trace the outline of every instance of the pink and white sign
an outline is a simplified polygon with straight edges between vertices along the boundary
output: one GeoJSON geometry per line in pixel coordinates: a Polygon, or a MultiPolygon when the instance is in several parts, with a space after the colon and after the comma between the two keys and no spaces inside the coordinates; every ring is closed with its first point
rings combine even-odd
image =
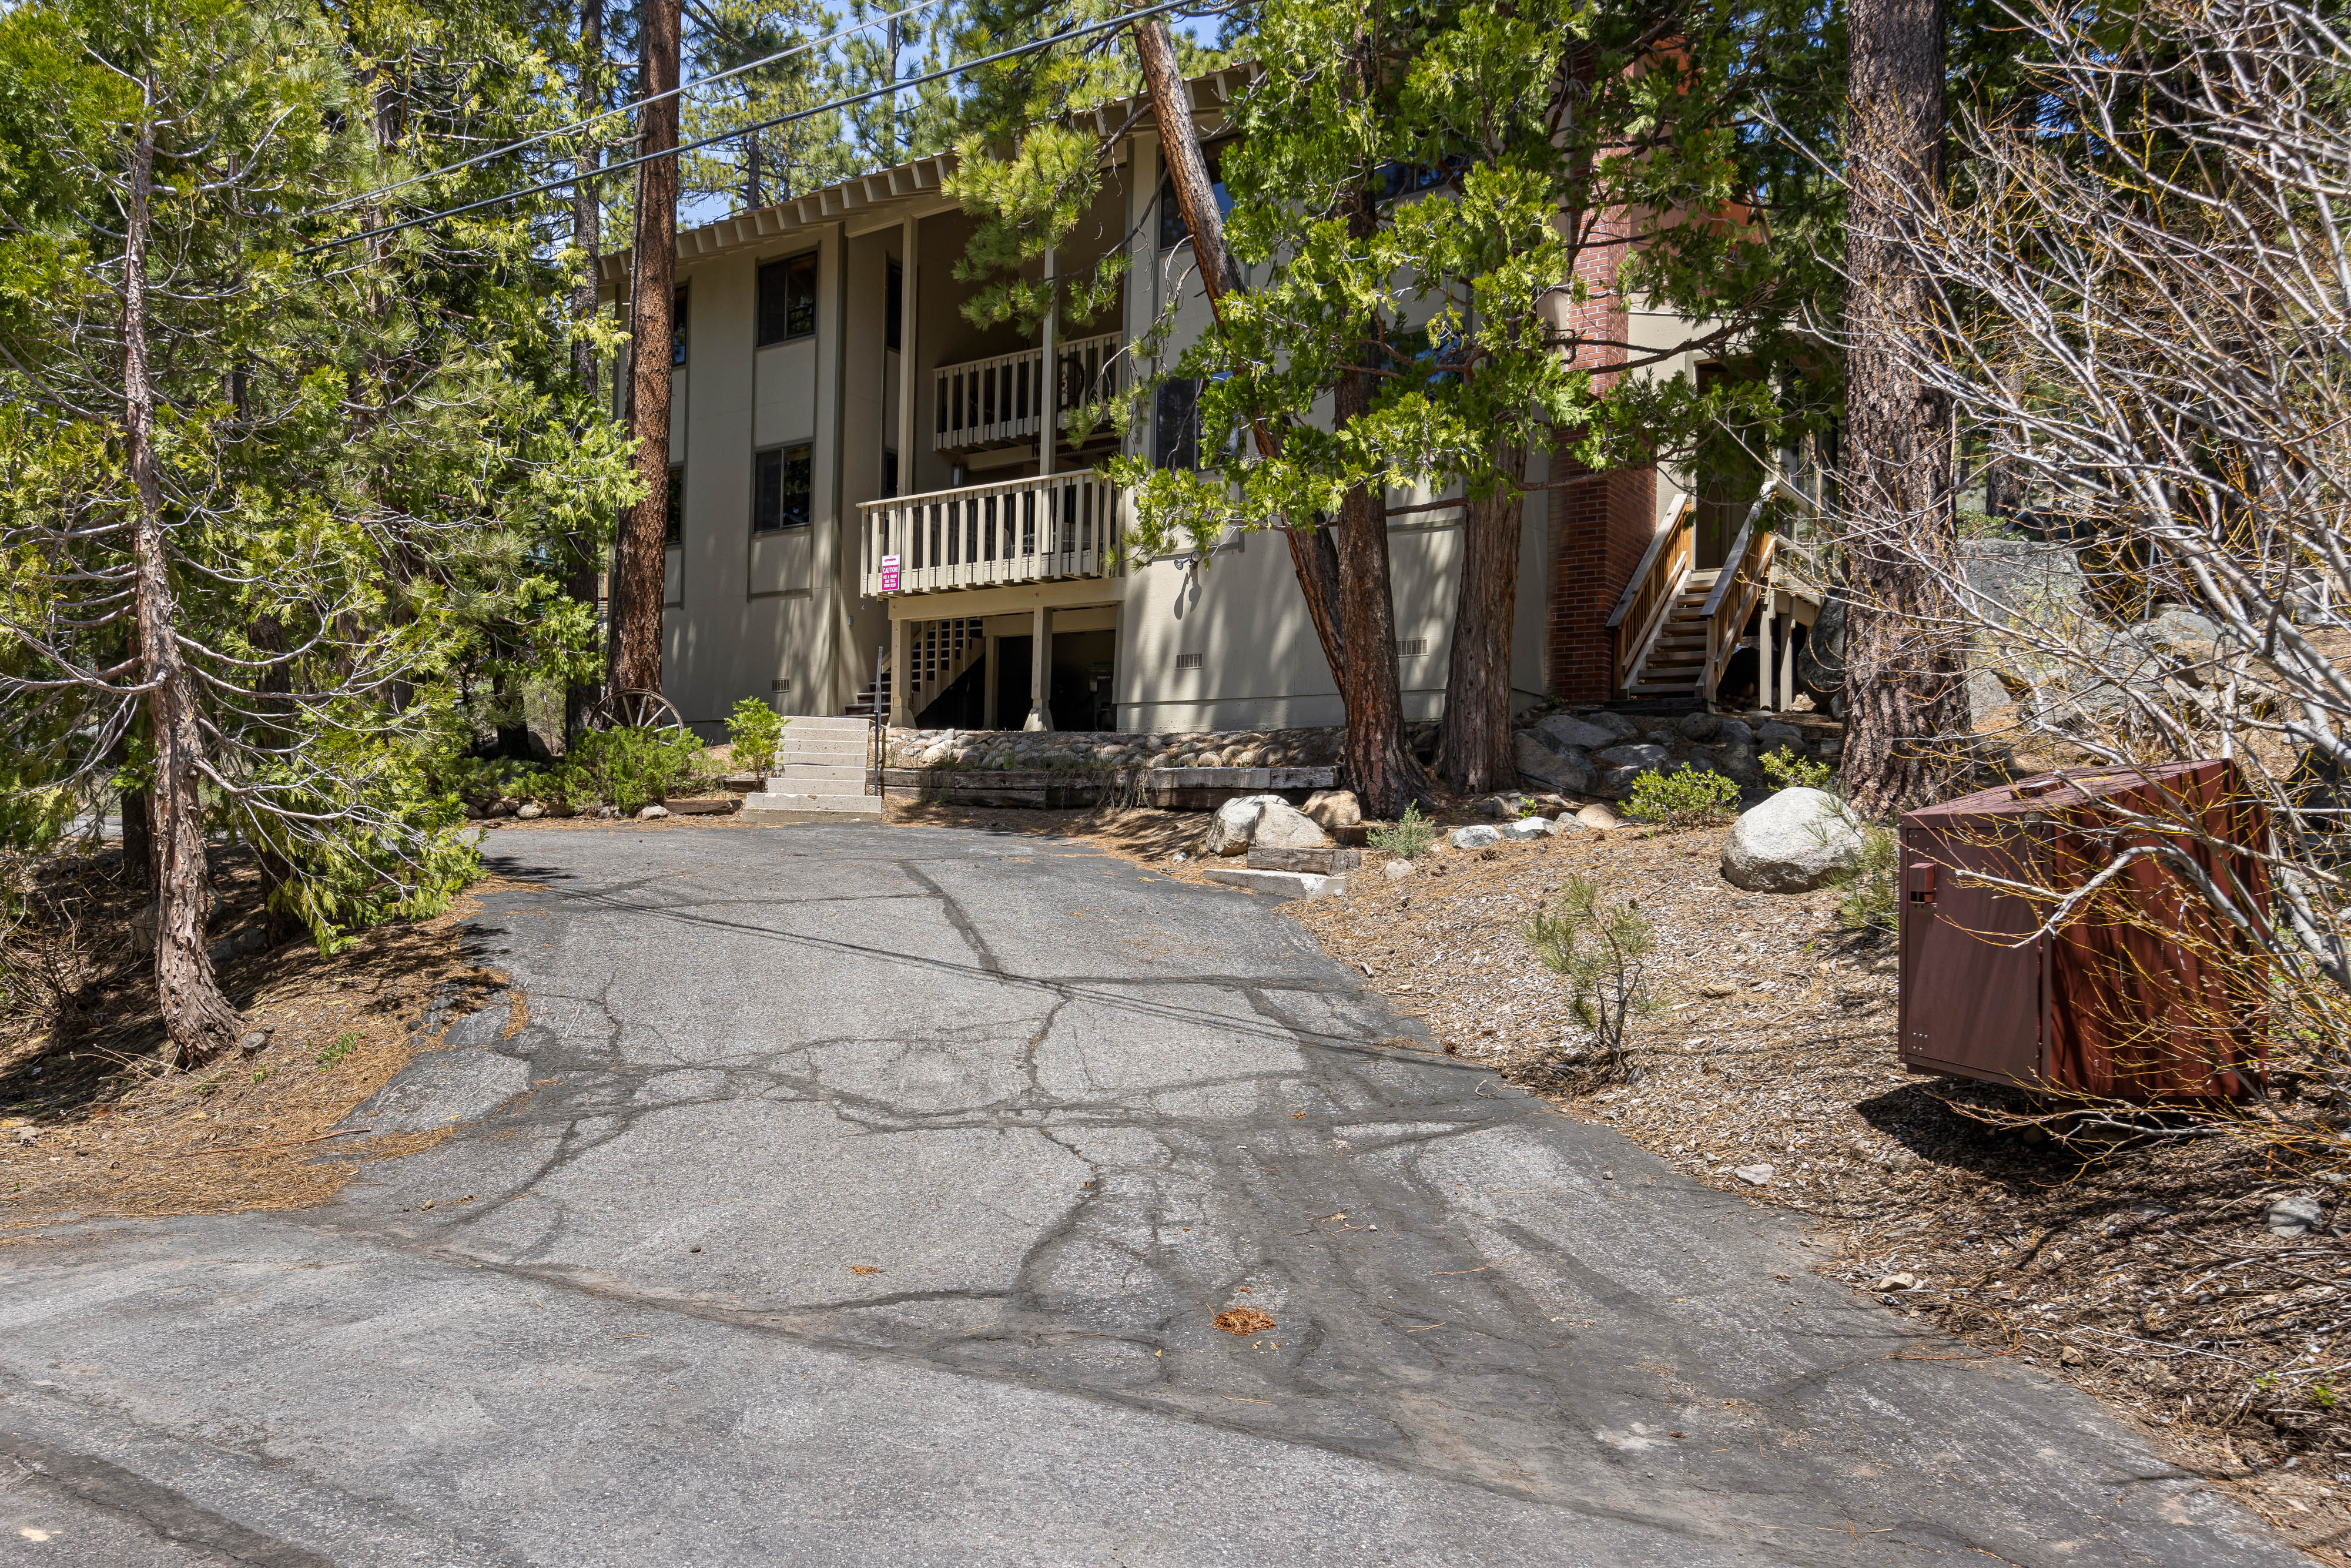
{"type": "Polygon", "coordinates": [[[880,592],[888,593],[899,591],[901,580],[901,558],[893,553],[883,556],[880,565],[880,592]]]}

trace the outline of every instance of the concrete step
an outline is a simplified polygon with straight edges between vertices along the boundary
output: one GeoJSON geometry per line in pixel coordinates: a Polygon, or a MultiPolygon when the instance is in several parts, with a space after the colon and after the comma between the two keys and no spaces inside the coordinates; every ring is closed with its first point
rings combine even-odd
{"type": "Polygon", "coordinates": [[[752,821],[763,816],[803,816],[815,813],[827,814],[880,816],[883,802],[876,797],[862,794],[769,791],[744,797],[740,815],[752,821]]]}
{"type": "Polygon", "coordinates": [[[773,789],[788,781],[805,784],[821,780],[842,780],[852,781],[863,779],[870,770],[859,765],[804,764],[788,762],[770,777],[768,788],[773,789]]]}
{"type": "Polygon", "coordinates": [[[1253,870],[1220,866],[1206,870],[1207,879],[1270,895],[1278,902],[1308,901],[1341,894],[1345,892],[1346,879],[1343,875],[1329,876],[1300,872],[1253,870]]]}
{"type": "Polygon", "coordinates": [[[785,728],[787,738],[795,734],[837,733],[853,735],[869,730],[872,727],[870,718],[841,716],[790,716],[785,728]]]}
{"type": "Polygon", "coordinates": [[[824,765],[862,764],[869,755],[865,747],[835,747],[807,746],[784,748],[778,756],[780,764],[804,763],[824,765]]]}

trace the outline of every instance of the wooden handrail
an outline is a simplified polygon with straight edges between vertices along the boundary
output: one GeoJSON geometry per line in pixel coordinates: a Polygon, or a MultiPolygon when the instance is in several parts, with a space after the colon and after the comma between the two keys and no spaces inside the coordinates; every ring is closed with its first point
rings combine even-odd
{"type": "Polygon", "coordinates": [[[1029,348],[979,360],[934,367],[934,450],[951,451],[1004,442],[1036,434],[1044,424],[1042,414],[1049,392],[1057,404],[1055,431],[1078,402],[1106,393],[1114,376],[1121,335],[1112,332],[1059,343],[1055,348],[1056,372],[1045,375],[1043,348],[1029,348]],[[1071,398],[1069,386],[1072,381],[1084,390],[1084,396],[1071,398]]]}
{"type": "Polygon", "coordinates": [[[1685,494],[1667,526],[1657,533],[1608,622],[1612,633],[1614,690],[1620,694],[1627,688],[1666,624],[1695,564],[1695,501],[1685,494]]]}
{"type": "Polygon", "coordinates": [[[1742,641],[1745,622],[1762,595],[1769,591],[1777,553],[1779,531],[1762,524],[1766,507],[1783,493],[1809,505],[1809,498],[1776,479],[1767,480],[1745,518],[1726,557],[1729,563],[1719,577],[1702,609],[1708,626],[1708,648],[1700,695],[1710,706],[1717,700],[1721,676],[1742,641]]]}
{"type": "Polygon", "coordinates": [[[1121,491],[1097,471],[1082,469],[1049,476],[1026,478],[860,503],[862,592],[869,597],[1066,578],[1114,575],[1123,532],[1121,491]],[[894,587],[883,588],[883,561],[898,557],[894,587]]]}
{"type": "Polygon", "coordinates": [[[1685,492],[1669,522],[1655,534],[1643,558],[1629,580],[1606,623],[1608,630],[1614,631],[1625,619],[1637,591],[1648,576],[1659,554],[1675,530],[1684,523],[1690,520],[1695,508],[1695,500],[1685,492]]]}

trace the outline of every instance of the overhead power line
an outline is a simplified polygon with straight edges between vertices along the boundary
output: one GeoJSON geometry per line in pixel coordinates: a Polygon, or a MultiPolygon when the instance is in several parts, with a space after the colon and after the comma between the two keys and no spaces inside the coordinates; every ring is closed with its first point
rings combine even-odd
{"type": "Polygon", "coordinates": [[[790,47],[724,71],[681,83],[678,87],[600,111],[596,114],[480,153],[447,166],[415,174],[303,215],[322,216],[360,205],[412,185],[452,174],[477,165],[588,128],[697,88],[715,84],[831,44],[856,34],[939,5],[945,0],[919,0],[918,4],[790,47]]]}
{"type": "Polygon", "coordinates": [[[976,69],[1176,10],[1197,7],[1201,0],[1164,0],[1158,4],[1126,12],[1117,17],[1052,35],[1047,37],[808,109],[734,128],[726,132],[663,151],[555,179],[303,247],[294,254],[307,256],[389,235],[414,227],[529,196],[563,189],[655,161],[742,139],[746,136],[870,101],[976,69]]]}

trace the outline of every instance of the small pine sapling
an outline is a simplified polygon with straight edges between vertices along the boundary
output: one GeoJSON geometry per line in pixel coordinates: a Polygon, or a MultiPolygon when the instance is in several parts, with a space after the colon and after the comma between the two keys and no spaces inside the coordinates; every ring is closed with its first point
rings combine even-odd
{"type": "Polygon", "coordinates": [[[1416,859],[1434,843],[1437,836],[1437,829],[1420,815],[1416,804],[1408,804],[1403,815],[1393,824],[1376,824],[1368,831],[1366,838],[1371,847],[1394,854],[1405,861],[1416,859]]]}
{"type": "Polygon", "coordinates": [[[1568,980],[1571,1009],[1590,1034],[1591,1044],[1579,1061],[1570,1064],[1577,1076],[1591,1083],[1626,1082],[1633,1076],[1625,1045],[1631,1021],[1654,1007],[1646,981],[1646,961],[1655,947],[1654,929],[1633,900],[1604,907],[1597,880],[1571,876],[1551,911],[1537,911],[1523,934],[1541,963],[1568,980]]]}

